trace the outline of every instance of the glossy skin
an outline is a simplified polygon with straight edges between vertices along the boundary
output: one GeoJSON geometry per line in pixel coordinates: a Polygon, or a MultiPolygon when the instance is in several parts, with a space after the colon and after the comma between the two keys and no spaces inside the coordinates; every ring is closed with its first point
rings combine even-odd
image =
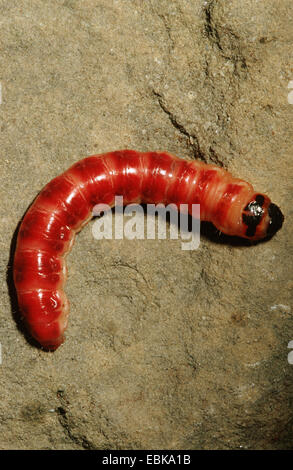
{"type": "Polygon", "coordinates": [[[233,177],[223,169],[213,165],[207,165],[199,161],[189,162],[165,153],[140,153],[129,149],[86,158],[78,162],[61,175],[49,182],[34,201],[24,217],[19,230],[14,260],[14,278],[20,310],[32,336],[47,350],[55,350],[62,344],[68,320],[69,304],[63,289],[66,278],[65,256],[71,248],[76,233],[91,219],[93,207],[100,202],[112,206],[116,195],[123,196],[124,204],[133,203],[160,203],[189,204],[191,214],[191,204],[200,204],[201,220],[210,221],[221,231],[227,234],[257,240],[274,233],[281,227],[283,220],[282,212],[273,204],[267,196],[257,193],[249,183],[233,177]]]}

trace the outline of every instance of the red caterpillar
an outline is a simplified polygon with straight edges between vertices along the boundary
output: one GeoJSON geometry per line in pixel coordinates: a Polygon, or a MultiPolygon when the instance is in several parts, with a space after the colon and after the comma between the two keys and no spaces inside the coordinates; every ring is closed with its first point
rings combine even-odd
{"type": "Polygon", "coordinates": [[[86,158],[76,163],[65,172],[48,183],[35,200],[24,217],[19,230],[14,260],[14,280],[17,292],[19,306],[31,334],[45,349],[56,350],[64,340],[64,331],[67,327],[69,304],[63,289],[66,276],[65,256],[69,251],[73,243],[75,235],[91,218],[93,207],[98,203],[113,205],[115,195],[123,196],[124,203],[161,203],[188,204],[191,209],[191,204],[200,204],[201,220],[211,221],[221,232],[254,240],[273,235],[282,226],[283,216],[279,208],[265,195],[256,193],[250,184],[240,179],[235,179],[224,169],[198,161],[189,162],[166,153],[151,152],[141,153],[131,150],[124,150],[86,158]]]}

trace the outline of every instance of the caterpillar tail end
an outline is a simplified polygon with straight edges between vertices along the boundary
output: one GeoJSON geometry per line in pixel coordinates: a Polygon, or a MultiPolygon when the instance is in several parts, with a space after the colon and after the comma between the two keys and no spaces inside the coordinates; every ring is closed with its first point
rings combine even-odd
{"type": "Polygon", "coordinates": [[[66,336],[62,335],[61,336],[54,340],[50,341],[42,341],[41,344],[42,348],[46,351],[54,351],[59,348],[60,345],[64,343],[65,339],[65,337],[66,336]]]}
{"type": "Polygon", "coordinates": [[[272,236],[279,230],[280,230],[283,224],[284,220],[284,216],[280,209],[276,204],[272,203],[271,203],[268,208],[268,212],[270,219],[270,221],[267,230],[267,236],[271,237],[272,236]]]}

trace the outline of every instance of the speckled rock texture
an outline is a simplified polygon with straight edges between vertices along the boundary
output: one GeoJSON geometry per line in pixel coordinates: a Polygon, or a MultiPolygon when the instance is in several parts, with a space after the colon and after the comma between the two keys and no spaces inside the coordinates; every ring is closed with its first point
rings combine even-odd
{"type": "Polygon", "coordinates": [[[293,365],[288,362],[288,342],[293,340],[292,299],[293,278],[292,257],[293,106],[289,98],[293,77],[293,5],[291,0],[205,0],[54,0],[50,1],[22,0],[15,2],[0,1],[1,85],[0,235],[1,275],[0,336],[1,348],[0,383],[0,449],[293,449],[293,365]],[[94,240],[90,223],[78,236],[68,260],[69,275],[66,290],[72,306],[66,342],[54,353],[46,353],[31,342],[19,319],[11,275],[11,266],[17,226],[28,206],[44,185],[52,178],[84,156],[125,148],[143,151],[164,150],[190,160],[197,158],[222,165],[235,175],[251,182],[258,191],[266,192],[285,214],[285,225],[272,240],[252,246],[232,240],[203,227],[199,250],[183,251],[179,240],[94,240]]]}

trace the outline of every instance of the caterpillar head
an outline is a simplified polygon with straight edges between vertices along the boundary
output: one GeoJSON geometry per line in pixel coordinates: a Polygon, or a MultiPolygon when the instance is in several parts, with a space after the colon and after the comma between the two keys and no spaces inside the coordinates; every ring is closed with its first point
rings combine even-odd
{"type": "Polygon", "coordinates": [[[262,194],[255,194],[251,201],[247,204],[242,213],[242,221],[246,229],[245,233],[245,237],[254,240],[260,239],[273,236],[282,226],[284,219],[284,217],[279,207],[271,202],[267,196],[262,194]]]}

